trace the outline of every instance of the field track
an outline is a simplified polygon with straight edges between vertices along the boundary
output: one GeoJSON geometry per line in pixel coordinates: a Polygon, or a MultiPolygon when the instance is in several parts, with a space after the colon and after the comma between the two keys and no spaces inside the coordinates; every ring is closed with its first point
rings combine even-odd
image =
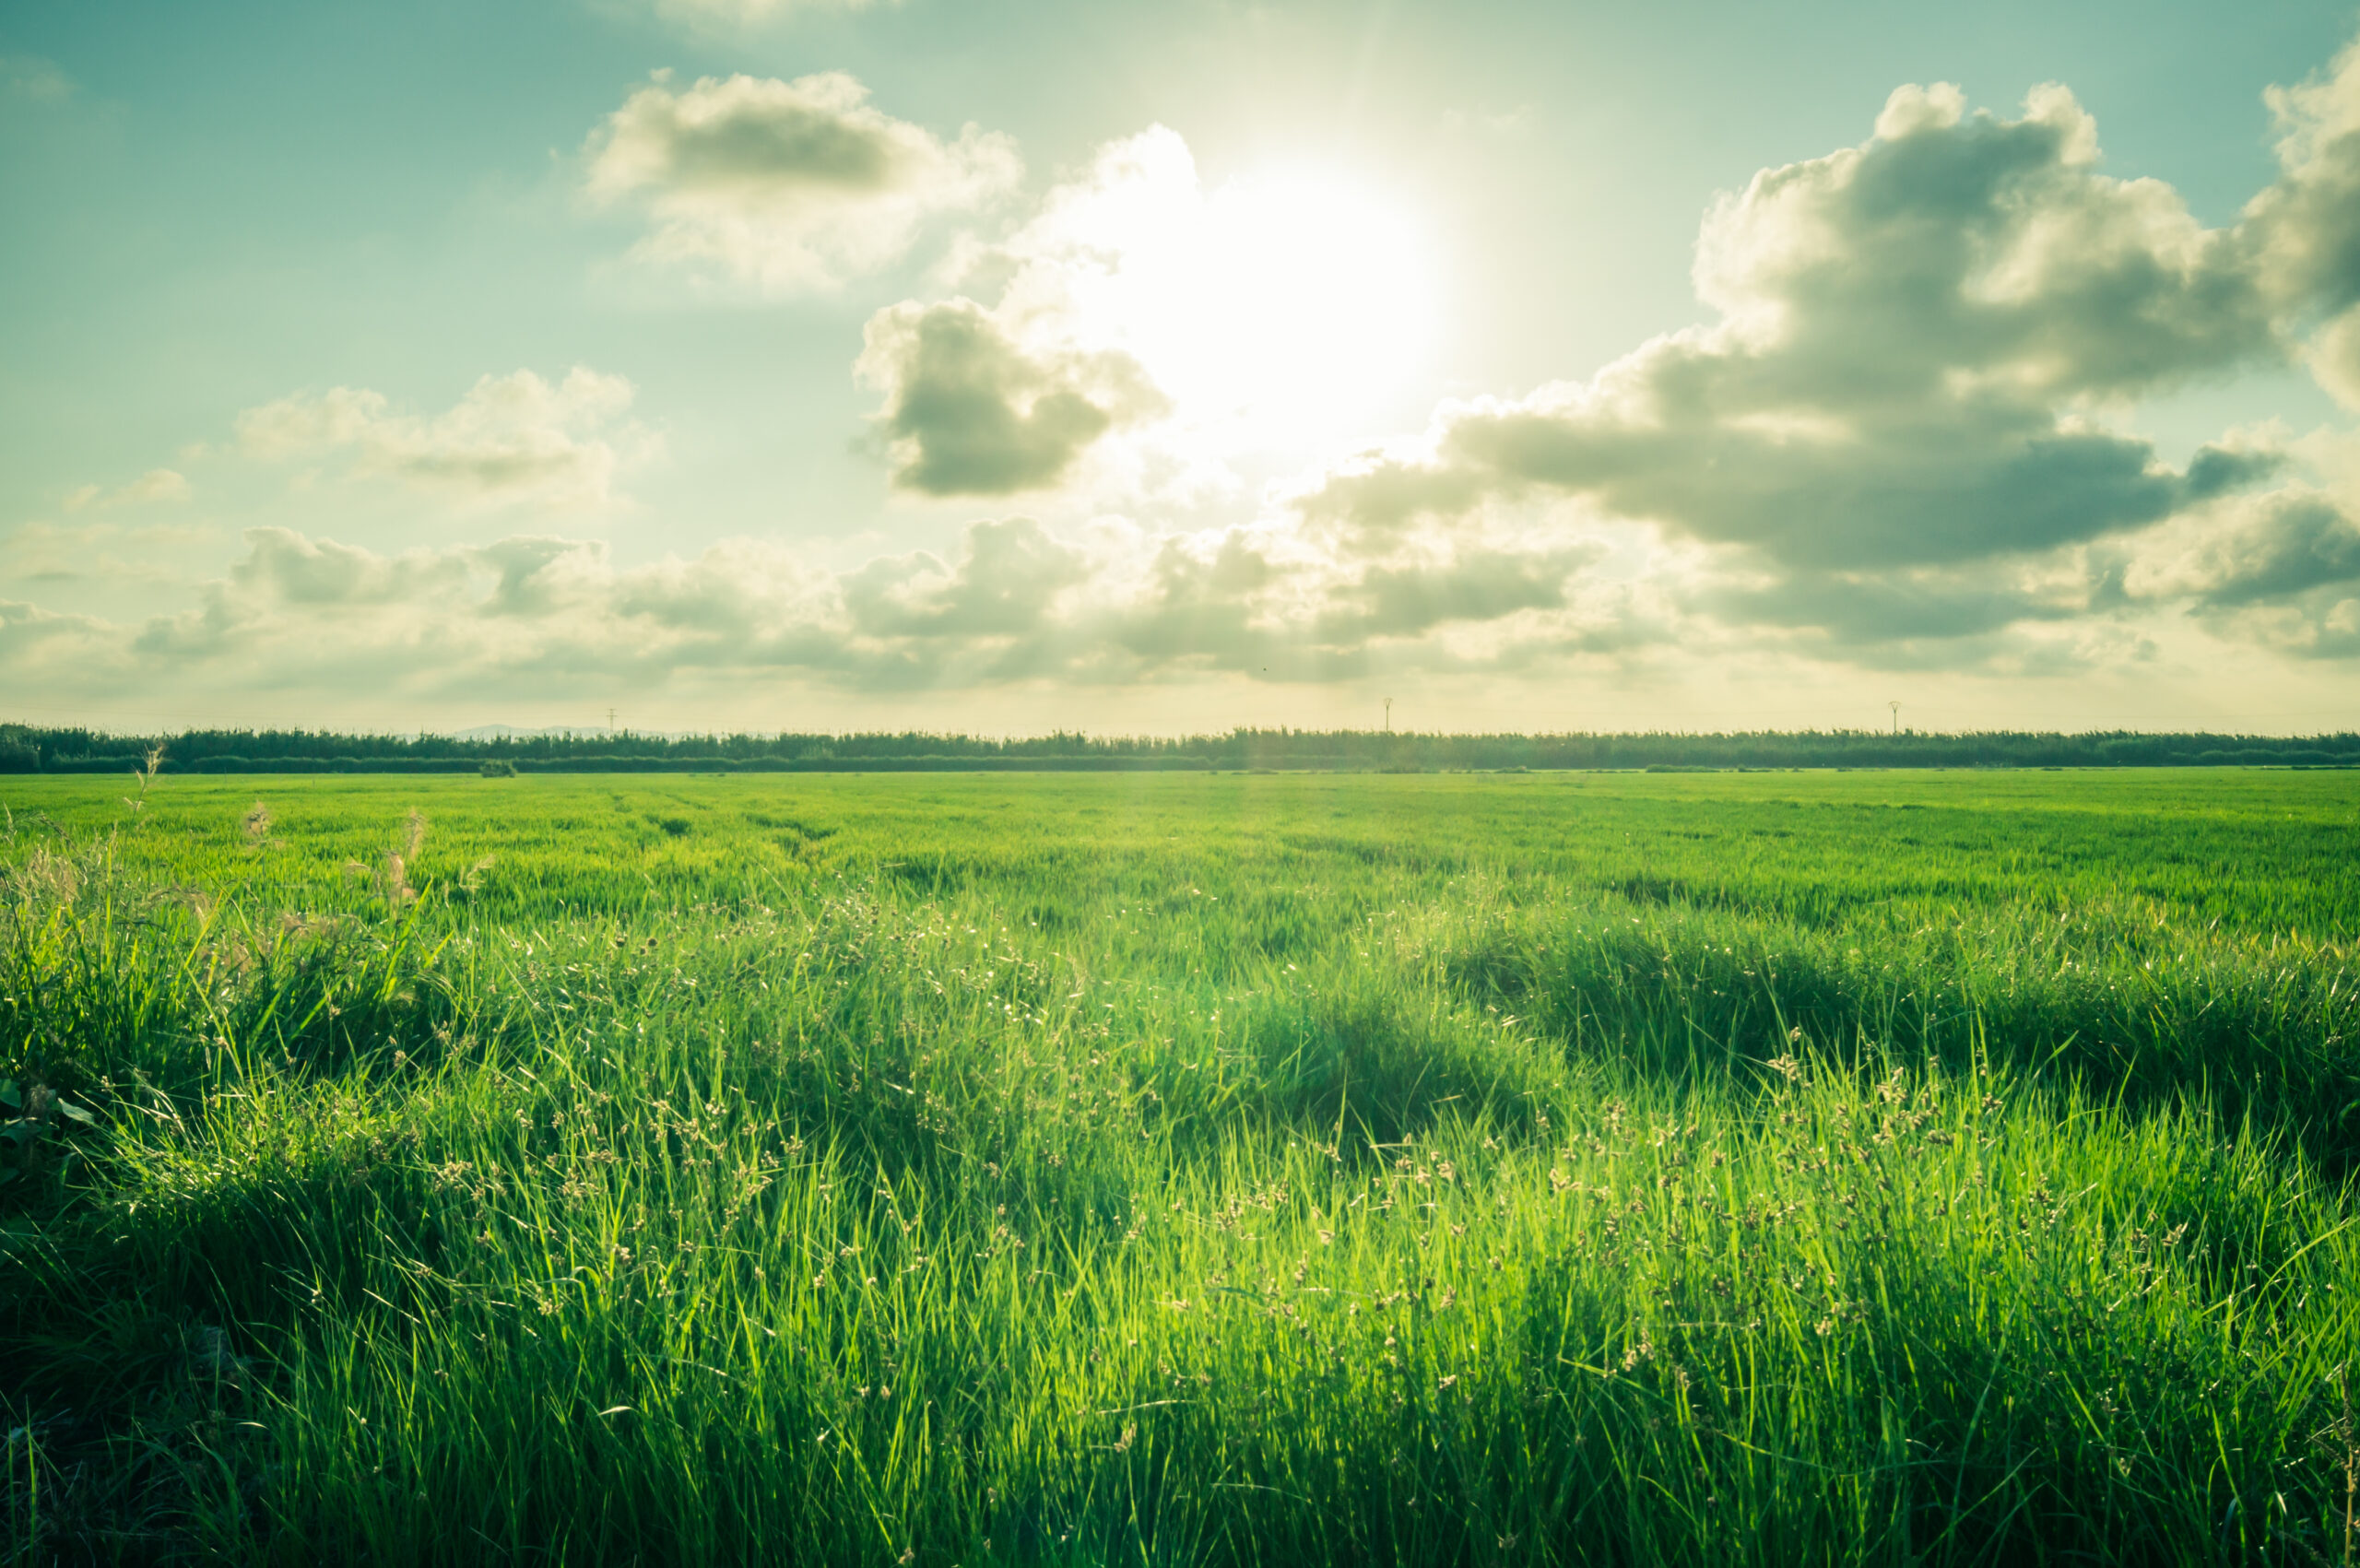
{"type": "Polygon", "coordinates": [[[2360,1339],[2360,773],[2215,769],[2083,772],[1292,774],[0,778],[0,1562],[219,1558],[285,1562],[1407,1563],[2352,1562],[2360,1558],[2360,1442],[2348,1385],[2360,1339]]]}

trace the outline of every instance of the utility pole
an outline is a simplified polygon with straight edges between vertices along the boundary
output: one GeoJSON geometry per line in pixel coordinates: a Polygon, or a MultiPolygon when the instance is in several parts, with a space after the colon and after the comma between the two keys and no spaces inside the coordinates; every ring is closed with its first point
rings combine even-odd
{"type": "Polygon", "coordinates": [[[1900,701],[1896,700],[1889,702],[1889,706],[1893,713],[1893,733],[1897,737],[1898,729],[1898,713],[1902,705],[1900,701]]]}
{"type": "Polygon", "coordinates": [[[611,706],[607,711],[608,725],[610,735],[615,731],[617,711],[611,706]]]}

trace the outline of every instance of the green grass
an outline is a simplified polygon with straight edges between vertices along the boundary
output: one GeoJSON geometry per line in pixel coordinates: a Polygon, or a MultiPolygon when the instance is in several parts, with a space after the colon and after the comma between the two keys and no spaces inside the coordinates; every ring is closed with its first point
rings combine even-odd
{"type": "Polygon", "coordinates": [[[2351,1562],[2360,1448],[2345,1388],[2360,1330],[2360,788],[2346,773],[610,777],[0,781],[0,1072],[14,1097],[0,1190],[0,1560],[441,1562],[2351,1562]]]}

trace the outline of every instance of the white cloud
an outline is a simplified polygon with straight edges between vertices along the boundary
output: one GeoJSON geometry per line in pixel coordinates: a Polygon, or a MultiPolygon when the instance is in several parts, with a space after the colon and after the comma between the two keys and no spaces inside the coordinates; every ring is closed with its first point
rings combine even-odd
{"type": "Polygon", "coordinates": [[[960,291],[947,301],[906,301],[872,317],[861,374],[888,394],[879,426],[898,442],[897,483],[938,493],[994,493],[1054,485],[1104,503],[1179,509],[1243,493],[1242,471],[1276,457],[1292,468],[1418,371],[1436,329],[1429,256],[1413,217],[1372,185],[1339,170],[1265,169],[1208,189],[1184,138],[1160,124],[1101,147],[1088,166],[1047,192],[1027,221],[996,242],[964,235],[933,275],[938,287],[960,291]],[[959,390],[932,406],[907,394],[928,379],[907,369],[926,345],[946,371],[958,346],[959,390]],[[937,448],[953,456],[934,484],[926,455],[937,448]]]}
{"type": "MultiPolygon", "coordinates": [[[[791,678],[848,692],[976,690],[1028,682],[1100,687],[1227,674],[1259,680],[1325,680],[1381,670],[1513,670],[1587,651],[1623,649],[1662,636],[1663,607],[1593,574],[1605,551],[1595,543],[1489,538],[1463,545],[1428,540],[1375,561],[1319,553],[1297,536],[1240,529],[1198,535],[1154,533],[1115,519],[1064,536],[1025,517],[974,523],[953,553],[890,553],[838,572],[773,543],[728,539],[690,557],[621,566],[603,543],[544,535],[385,553],[273,527],[248,531],[244,553],[183,609],[135,626],[57,618],[30,605],[15,607],[21,648],[106,647],[109,677],[305,690],[324,698],[360,688],[430,693],[569,690],[622,684],[651,690],[686,679],[762,681],[791,678]]],[[[0,655],[0,680],[31,669],[0,655]]]]}
{"type": "Polygon", "coordinates": [[[77,487],[62,499],[65,510],[72,513],[88,507],[111,508],[118,506],[181,502],[190,499],[194,490],[185,477],[174,470],[159,468],[149,471],[139,478],[111,489],[93,484],[77,487]]]}
{"type": "Polygon", "coordinates": [[[874,420],[898,487],[930,495],[1005,495],[1053,487],[1061,481],[1085,449],[1112,429],[1163,414],[1169,405],[1131,357],[1119,351],[1027,350],[1015,341],[998,318],[969,301],[956,299],[930,306],[910,301],[880,312],[867,324],[857,375],[884,393],[884,406],[874,420]]]}
{"type": "Polygon", "coordinates": [[[1487,501],[1542,493],[1576,497],[1601,515],[1638,520],[1809,571],[1918,567],[2044,550],[2160,521],[2186,501],[2189,480],[2166,468],[2145,442],[2114,433],[2091,416],[2110,404],[2273,354],[2277,345],[2237,234],[2201,229],[2168,186],[2097,174],[2094,126],[2062,88],[2037,90],[2016,120],[1966,112],[1956,88],[1904,88],[1894,94],[1868,144],[1761,174],[1709,214],[1697,247],[1696,286],[1719,322],[1655,340],[1608,366],[1590,381],[1442,409],[1425,444],[1338,471],[1305,503],[1313,517],[1383,533],[1418,515],[1453,516],[1487,501]]]}
{"type": "MultiPolygon", "coordinates": [[[[1252,240],[1264,195],[1204,188],[1184,141],[1161,127],[1108,146],[997,240],[967,239],[921,297],[874,312],[856,372],[880,395],[872,430],[899,489],[928,496],[1051,495],[1067,517],[1152,494],[1158,526],[1104,515],[1075,527],[1009,515],[971,525],[950,550],[892,550],[843,572],[765,541],[728,540],[687,557],[630,565],[601,543],[545,533],[391,554],[267,528],[181,612],[129,626],[0,605],[0,682],[83,651],[109,678],[279,684],[329,696],[379,681],[420,696],[764,686],[786,679],[848,694],[1100,690],[1214,680],[1342,682],[1382,672],[1536,681],[1680,661],[1736,670],[2120,671],[2157,662],[2360,657],[2360,444],[2248,434],[2169,461],[2125,423],[2155,393],[2304,354],[2331,388],[2360,384],[2360,53],[2280,98],[2282,176],[2229,228],[2203,226],[2167,184],[2102,173],[2096,125],[2063,88],[2038,88],[2015,115],[1972,112],[1954,87],[1898,89],[1861,146],[1762,173],[1710,209],[1697,241],[1693,282],[1711,321],[1643,343],[1586,380],[1442,406],[1425,434],[1328,467],[1252,523],[1187,531],[1170,474],[1217,488],[1239,430],[1219,373],[1262,380],[1241,344],[1332,380],[1363,375],[1354,328],[1414,293],[1409,275],[1361,277],[1349,242],[1308,266],[1252,240]],[[1284,336],[1290,305],[1333,279],[1332,342],[1284,336]]],[[[850,77],[644,88],[592,139],[592,188],[651,213],[651,254],[706,262],[774,289],[825,286],[905,254],[929,216],[981,203],[1017,176],[1012,149],[972,129],[951,144],[874,110],[850,77]]],[[[596,503],[654,439],[629,421],[630,383],[580,370],[553,384],[527,371],[485,379],[451,410],[420,416],[352,387],[282,399],[240,417],[237,442],[249,456],[419,486],[474,502],[596,503]]],[[[79,491],[68,507],[165,499],[179,476],[161,470],[114,492],[79,491]]]]}
{"type": "Polygon", "coordinates": [[[2280,123],[2281,178],[2248,206],[2245,225],[2256,239],[2262,275],[2293,331],[2315,329],[2303,355],[2321,384],[2348,407],[2360,407],[2360,41],[2355,41],[2319,77],[2291,88],[2273,88],[2267,97],[2280,123]]]}
{"type": "Polygon", "coordinates": [[[1013,185],[1022,171],[1013,140],[969,124],[950,141],[871,107],[867,88],[847,74],[832,72],[787,80],[744,76],[703,78],[678,91],[663,77],[635,91],[589,140],[586,188],[596,201],[643,207],[654,225],[638,253],[656,262],[710,264],[774,293],[825,289],[897,261],[909,250],[927,219],[938,214],[978,208],[1013,185]]]}
{"type": "Polygon", "coordinates": [[[655,436],[626,419],[635,392],[628,379],[577,367],[554,383],[528,370],[481,377],[454,407],[429,419],[397,412],[380,392],[345,387],[286,398],[242,412],[235,421],[240,448],[250,456],[271,462],[341,461],[355,478],[391,478],[473,505],[597,506],[614,500],[614,481],[627,466],[654,454],[659,443],[655,436]]]}
{"type": "Polygon", "coordinates": [[[110,686],[128,677],[136,667],[126,630],[93,617],[54,613],[30,602],[0,599],[0,667],[16,691],[64,693],[110,686]]]}

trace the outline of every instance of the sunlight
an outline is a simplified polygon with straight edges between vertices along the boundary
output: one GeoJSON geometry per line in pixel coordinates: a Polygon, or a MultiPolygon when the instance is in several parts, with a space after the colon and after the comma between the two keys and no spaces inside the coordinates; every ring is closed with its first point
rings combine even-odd
{"type": "Polygon", "coordinates": [[[1233,180],[1202,198],[1192,223],[1153,222],[1134,230],[1118,271],[1105,277],[1098,304],[1115,331],[1193,422],[1247,448],[1269,448],[1345,432],[1421,382],[1439,333],[1433,246],[1413,212],[1374,185],[1336,171],[1307,167],[1269,170],[1233,180]]]}

